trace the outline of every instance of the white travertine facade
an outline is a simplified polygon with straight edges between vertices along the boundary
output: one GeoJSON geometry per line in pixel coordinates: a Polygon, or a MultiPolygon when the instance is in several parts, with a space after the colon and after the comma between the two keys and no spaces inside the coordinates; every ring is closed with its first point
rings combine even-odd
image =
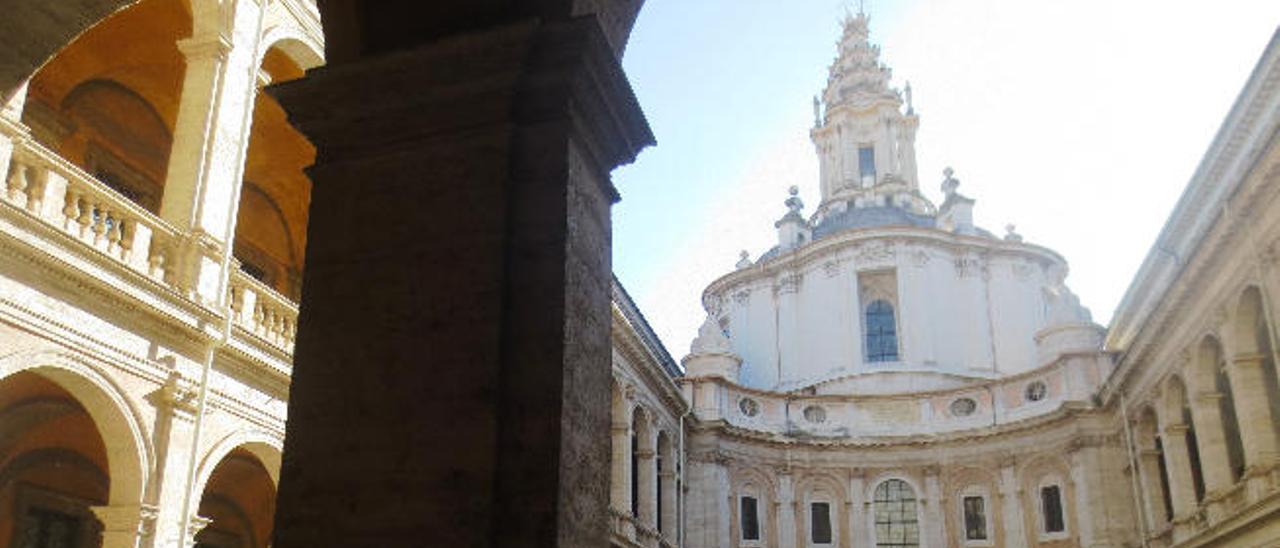
{"type": "Polygon", "coordinates": [[[729,335],[734,352],[743,359],[739,382],[751,388],[783,391],[813,389],[820,393],[885,392],[941,389],[1031,371],[1056,362],[1062,354],[1099,349],[1102,332],[1066,286],[1067,261],[1049,249],[1024,242],[1012,229],[1001,239],[972,224],[973,200],[958,193],[959,182],[948,169],[941,184],[946,200],[938,209],[918,190],[913,136],[920,119],[898,91],[888,88],[888,69],[879,63],[878,49],[868,43],[867,17],[861,15],[848,21],[822,102],[815,104],[815,126],[811,132],[822,171],[821,203],[807,220],[801,215],[803,204],[793,188],[786,213],[778,222],[779,245],[712,283],[703,294],[707,312],[729,335]],[[892,333],[891,348],[868,348],[870,330],[885,327],[867,325],[868,308],[879,302],[892,333]]]}
{"type": "Polygon", "coordinates": [[[849,17],[811,131],[821,171],[821,202],[808,217],[794,187],[778,222],[778,245],[713,282],[702,295],[708,315],[677,379],[692,407],[687,446],[686,546],[704,547],[965,547],[1278,546],[1280,539],[1277,427],[1280,423],[1280,376],[1276,373],[1273,248],[1278,240],[1280,169],[1280,45],[1274,39],[1118,311],[1109,332],[1095,324],[1065,283],[1067,261],[1049,249],[1025,242],[1011,227],[999,238],[973,224],[973,200],[959,193],[959,182],[949,168],[942,178],[943,203],[936,207],[920,193],[912,142],[919,122],[907,90],[889,89],[889,72],[868,40],[867,17],[849,17]]]}

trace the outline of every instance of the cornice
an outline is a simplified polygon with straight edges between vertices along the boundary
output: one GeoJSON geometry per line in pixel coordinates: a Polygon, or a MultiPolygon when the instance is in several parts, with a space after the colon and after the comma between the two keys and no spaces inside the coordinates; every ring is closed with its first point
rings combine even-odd
{"type": "Polygon", "coordinates": [[[1249,141],[1273,138],[1275,120],[1260,115],[1264,108],[1271,109],[1273,119],[1280,104],[1276,96],[1280,88],[1280,30],[1272,38],[1226,117],[1121,301],[1114,316],[1107,343],[1109,347],[1127,349],[1149,324],[1148,320],[1161,305],[1187,259],[1203,248],[1204,237],[1216,224],[1221,204],[1237,190],[1266,147],[1244,147],[1249,141]]]}
{"type": "MultiPolygon", "coordinates": [[[[839,438],[799,438],[782,434],[752,430],[733,425],[723,420],[691,422],[691,431],[714,434],[724,438],[754,444],[762,444],[779,449],[790,448],[804,448],[816,450],[849,449],[877,449],[936,448],[946,445],[956,446],[989,444],[996,438],[1017,438],[1061,428],[1071,428],[1081,420],[1106,418],[1108,412],[1083,402],[1065,402],[1052,412],[991,426],[939,433],[896,436],[874,436],[839,438]]],[[[1106,436],[1119,435],[1107,431],[1106,436]]]]}
{"type": "Polygon", "coordinates": [[[658,364],[655,358],[648,353],[642,342],[633,331],[617,306],[612,306],[611,339],[613,344],[635,368],[637,373],[643,380],[678,417],[688,411],[689,406],[673,380],[658,364]]]}
{"type": "MultiPolygon", "coordinates": [[[[1256,165],[1242,176],[1243,187],[1236,195],[1213,210],[1213,222],[1202,235],[1193,252],[1179,264],[1177,271],[1164,271],[1174,278],[1165,286],[1158,302],[1143,316],[1143,323],[1132,337],[1120,357],[1116,370],[1099,391],[1102,398],[1109,399],[1135,381],[1159,352],[1171,344],[1180,345],[1182,340],[1169,334],[1188,329],[1194,323],[1202,320],[1215,324],[1216,318],[1191,317],[1185,312],[1198,301],[1221,300],[1222,296],[1204,292],[1217,282],[1228,281],[1227,288],[1233,290],[1243,282],[1253,278],[1253,258],[1242,262],[1232,254],[1253,257],[1257,251],[1247,240],[1258,240],[1258,235],[1249,235],[1251,230],[1257,230],[1254,218],[1263,208],[1275,208],[1280,201],[1280,163],[1270,165],[1256,165]],[[1230,204],[1242,204],[1237,211],[1230,208],[1230,204]]],[[[1280,127],[1262,150],[1273,152],[1280,149],[1280,127]]],[[[1107,341],[1108,346],[1119,344],[1114,320],[1107,341]]],[[[1274,246],[1272,234],[1261,237],[1263,247],[1274,246]]],[[[1138,393],[1146,388],[1138,386],[1138,393]]]]}

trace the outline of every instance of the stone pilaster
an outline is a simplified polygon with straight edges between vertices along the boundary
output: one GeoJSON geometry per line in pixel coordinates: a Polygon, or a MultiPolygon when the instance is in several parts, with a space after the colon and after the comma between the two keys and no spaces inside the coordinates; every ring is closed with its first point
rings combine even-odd
{"type": "Polygon", "coordinates": [[[677,523],[678,518],[676,476],[669,454],[664,463],[665,469],[658,474],[658,481],[662,485],[661,493],[658,499],[660,503],[660,510],[657,517],[661,534],[668,542],[676,543],[678,530],[677,523]]]}
{"type": "Polygon", "coordinates": [[[1169,487],[1173,510],[1173,535],[1176,543],[1190,536],[1194,529],[1195,516],[1198,504],[1196,500],[1193,476],[1187,444],[1187,426],[1182,424],[1171,424],[1165,426],[1162,431],[1163,450],[1165,455],[1169,487]]]}
{"type": "Polygon", "coordinates": [[[148,395],[147,399],[156,409],[152,440],[156,450],[153,471],[149,474],[144,499],[157,509],[151,534],[143,538],[140,547],[157,548],[179,546],[183,538],[182,527],[182,510],[198,506],[201,493],[192,493],[187,471],[196,457],[190,453],[194,432],[194,420],[197,412],[195,388],[173,370],[162,387],[148,395]]]}
{"type": "Polygon", "coordinates": [[[424,45],[328,65],[273,90],[294,123],[317,146],[307,254],[274,546],[417,546],[427,539],[439,546],[528,546],[597,547],[607,544],[610,416],[610,205],[617,197],[607,174],[653,141],[616,58],[591,17],[561,21],[533,19],[447,36],[424,45]],[[394,486],[395,512],[388,512],[388,486],[394,486]]]}
{"type": "Polygon", "coordinates": [[[854,548],[870,548],[871,538],[867,533],[869,525],[868,504],[866,497],[866,486],[865,471],[861,469],[856,469],[851,472],[849,482],[849,509],[848,513],[850,537],[849,547],[854,548]]]}
{"type": "Polygon", "coordinates": [[[1222,394],[1217,392],[1202,392],[1194,396],[1190,406],[1194,424],[1206,426],[1197,429],[1195,433],[1205,485],[1207,508],[1211,520],[1216,520],[1222,510],[1219,497],[1231,488],[1234,483],[1233,473],[1230,468],[1221,410],[1222,394]]]}
{"type": "Polygon", "coordinates": [[[1246,467],[1244,476],[1251,500],[1259,499],[1272,489],[1270,475],[1277,462],[1277,439],[1266,388],[1265,370],[1263,366],[1265,356],[1258,354],[1237,354],[1228,365],[1228,374],[1232,389],[1236,415],[1238,420],[1246,467]]]}
{"type": "Polygon", "coordinates": [[[233,236],[257,83],[258,42],[263,8],[256,0],[236,0],[212,4],[203,0],[193,3],[193,9],[216,11],[197,17],[201,21],[226,21],[213,28],[197,28],[193,36],[179,42],[178,46],[187,62],[160,211],[161,216],[189,236],[178,247],[174,282],[204,303],[219,303],[218,288],[222,254],[233,236]]]}
{"type": "Polygon", "coordinates": [[[778,473],[778,499],[776,503],[777,526],[778,532],[778,547],[783,548],[796,548],[798,539],[796,503],[792,477],[789,472],[778,473]]]}
{"type": "Polygon", "coordinates": [[[1117,464],[1125,461],[1123,453],[1115,448],[1086,438],[1070,448],[1070,473],[1074,490],[1074,500],[1071,508],[1074,512],[1080,546],[1084,548],[1116,548],[1138,539],[1136,533],[1126,537],[1126,533],[1136,531],[1136,516],[1131,512],[1134,505],[1132,487],[1117,464]]]}
{"type": "MultiPolygon", "coordinates": [[[[691,548],[716,548],[732,545],[731,540],[741,533],[732,529],[731,512],[736,512],[737,502],[731,489],[726,466],[709,455],[690,455],[687,466],[688,497],[686,501],[685,530],[685,545],[691,548]]],[[[761,499],[758,504],[763,535],[771,535],[773,526],[768,517],[767,499],[761,499]]]]}
{"type": "Polygon", "coordinates": [[[1151,534],[1156,534],[1168,527],[1169,521],[1164,504],[1165,493],[1161,475],[1159,460],[1161,456],[1160,452],[1154,449],[1143,449],[1138,453],[1139,470],[1145,505],[1144,506],[1151,534]]]}
{"type": "Polygon", "coordinates": [[[153,537],[155,523],[157,515],[157,510],[153,505],[126,505],[95,506],[90,508],[102,526],[102,548],[134,548],[139,545],[141,541],[153,537]]]}
{"type": "Polygon", "coordinates": [[[924,523],[921,532],[925,546],[946,546],[944,515],[944,501],[939,478],[939,469],[935,466],[931,466],[924,469],[923,473],[924,483],[924,490],[923,497],[925,502],[923,512],[924,523]]]}
{"type": "Polygon", "coordinates": [[[637,454],[635,466],[637,466],[638,513],[636,517],[640,525],[649,529],[655,529],[657,522],[656,480],[657,482],[655,453],[652,447],[645,447],[646,441],[641,440],[641,446],[637,454]]]}
{"type": "Polygon", "coordinates": [[[8,176],[10,162],[13,152],[13,140],[19,132],[19,126],[27,94],[28,82],[23,82],[13,93],[0,104],[0,182],[6,181],[8,176]]]}
{"type": "Polygon", "coordinates": [[[998,489],[1001,503],[1001,519],[1005,546],[1009,548],[1025,548],[1027,544],[1027,536],[1025,528],[1025,518],[1023,514],[1021,500],[1024,491],[1019,484],[1016,472],[1016,463],[1011,459],[1006,459],[1000,464],[998,489]]]}

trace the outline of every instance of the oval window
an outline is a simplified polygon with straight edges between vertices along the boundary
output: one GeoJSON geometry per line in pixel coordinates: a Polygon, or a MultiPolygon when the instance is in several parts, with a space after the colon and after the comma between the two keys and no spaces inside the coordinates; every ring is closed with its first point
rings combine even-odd
{"type": "Polygon", "coordinates": [[[971,415],[977,410],[977,403],[974,399],[965,397],[967,398],[960,398],[953,401],[950,406],[952,416],[963,417],[971,415]]]}
{"type": "Polygon", "coordinates": [[[1025,390],[1025,399],[1030,402],[1035,402],[1043,400],[1047,395],[1047,387],[1043,381],[1035,381],[1029,384],[1028,384],[1025,390]]]}
{"type": "Polygon", "coordinates": [[[812,423],[824,423],[827,417],[825,408],[814,405],[806,407],[803,411],[803,415],[806,420],[812,423]]]}
{"type": "Polygon", "coordinates": [[[747,417],[754,417],[758,415],[760,411],[759,404],[754,399],[748,398],[743,398],[739,400],[739,409],[742,414],[747,417]]]}

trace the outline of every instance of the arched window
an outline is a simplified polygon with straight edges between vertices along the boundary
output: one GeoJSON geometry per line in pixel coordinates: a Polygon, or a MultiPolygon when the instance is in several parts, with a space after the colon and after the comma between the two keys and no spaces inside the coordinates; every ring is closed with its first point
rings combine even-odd
{"type": "Polygon", "coordinates": [[[876,547],[919,548],[919,527],[917,515],[917,501],[912,487],[903,480],[890,479],[877,486],[874,495],[874,519],[876,547]]]}
{"type": "Polygon", "coordinates": [[[866,308],[865,319],[866,334],[865,338],[867,358],[868,362],[886,362],[898,360],[898,347],[896,335],[896,324],[893,306],[885,300],[875,300],[866,308]]]}

